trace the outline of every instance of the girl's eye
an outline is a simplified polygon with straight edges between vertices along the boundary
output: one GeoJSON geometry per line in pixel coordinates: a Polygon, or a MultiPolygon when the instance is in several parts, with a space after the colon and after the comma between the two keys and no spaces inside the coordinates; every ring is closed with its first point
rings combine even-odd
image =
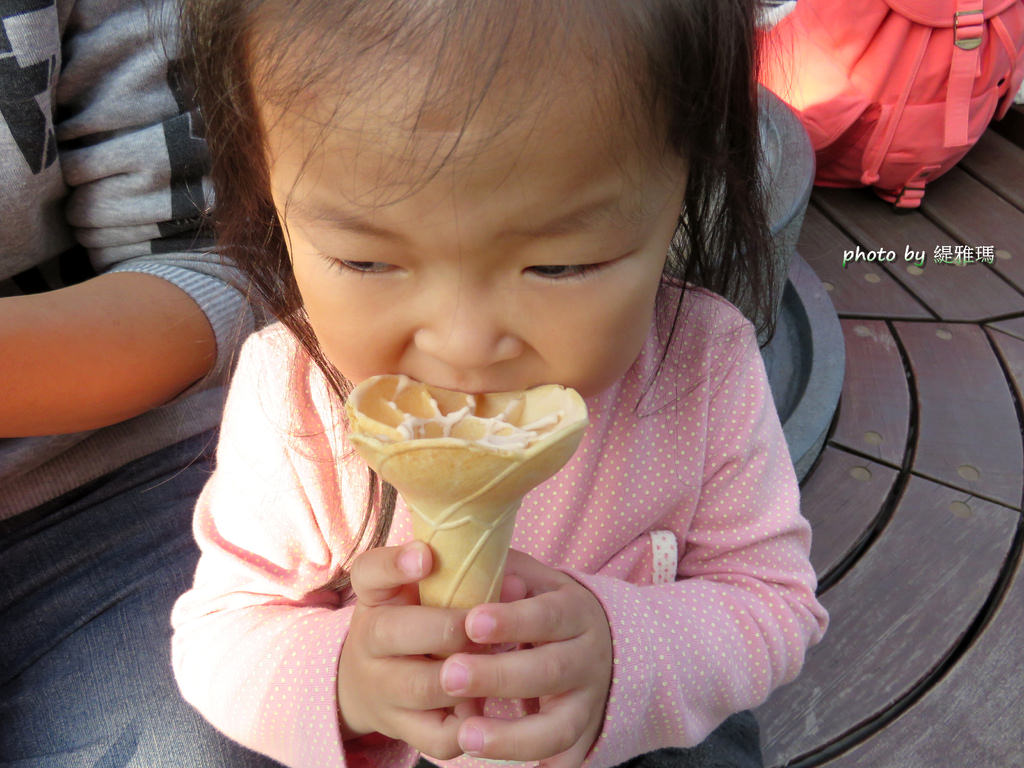
{"type": "Polygon", "coordinates": [[[390,270],[392,266],[384,262],[359,261],[336,259],[330,259],[330,262],[337,267],[359,273],[366,274],[382,273],[390,270]]]}
{"type": "Polygon", "coordinates": [[[529,267],[527,271],[542,277],[555,280],[560,279],[564,279],[581,278],[601,268],[604,263],[594,263],[590,264],[566,265],[538,265],[529,267]]]}

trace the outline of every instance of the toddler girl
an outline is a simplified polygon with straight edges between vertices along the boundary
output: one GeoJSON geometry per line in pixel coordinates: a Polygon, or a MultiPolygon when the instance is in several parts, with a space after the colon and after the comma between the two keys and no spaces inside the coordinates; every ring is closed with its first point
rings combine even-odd
{"type": "MultiPolygon", "coordinates": [[[[331,0],[195,0],[186,19],[215,168],[222,242],[281,321],[248,339],[231,388],[214,472],[197,507],[194,528],[203,552],[193,587],[175,607],[174,665],[184,695],[224,733],[291,766],[412,765],[419,754],[472,766],[483,758],[571,766],[611,766],[660,748],[696,746],[729,715],[755,705],[796,673],[826,624],[808,560],[809,530],[751,325],[720,293],[759,317],[770,299],[763,201],[759,195],[752,8],[738,0],[522,0],[331,0]],[[386,372],[468,392],[515,390],[551,382],[574,387],[587,399],[592,424],[565,470],[527,496],[518,516],[501,602],[460,611],[419,606],[415,586],[433,567],[429,547],[411,540],[408,510],[358,459],[347,440],[342,403],[352,384],[386,372]]],[[[676,751],[654,757],[691,765],[694,752],[676,751]]]]}

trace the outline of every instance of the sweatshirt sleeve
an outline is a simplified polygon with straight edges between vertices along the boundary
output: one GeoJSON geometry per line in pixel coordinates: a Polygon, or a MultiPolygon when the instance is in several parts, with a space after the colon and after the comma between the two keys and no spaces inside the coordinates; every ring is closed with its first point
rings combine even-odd
{"type": "Polygon", "coordinates": [[[815,597],[816,578],[809,561],[810,527],[800,514],[798,486],[752,329],[745,323],[737,345],[721,350],[718,361],[712,360],[707,419],[705,464],[700,499],[687,531],[675,530],[680,552],[675,583],[644,587],[606,576],[571,573],[601,600],[610,622],[614,646],[613,675],[603,731],[591,752],[587,766],[614,766],[642,752],[666,746],[695,746],[730,714],[761,704],[774,688],[793,679],[801,669],[806,649],[822,637],[828,617],[815,597]]]}
{"type": "Polygon", "coordinates": [[[60,23],[64,26],[61,71],[56,86],[54,133],[67,194],[64,213],[77,241],[88,250],[93,272],[124,271],[150,274],[173,283],[192,298],[205,315],[217,340],[217,359],[207,376],[189,388],[188,393],[223,384],[242,340],[254,329],[254,317],[239,286],[243,282],[238,271],[221,260],[201,222],[212,196],[207,177],[208,155],[197,115],[188,111],[189,91],[174,59],[177,49],[176,4],[167,0],[78,0],[60,23]]]}
{"type": "Polygon", "coordinates": [[[354,487],[357,474],[348,479],[328,449],[330,407],[318,402],[309,376],[296,372],[294,351],[284,354],[275,327],[255,335],[244,346],[228,397],[215,469],[198,502],[193,527],[201,552],[193,588],[180,598],[174,609],[172,655],[175,674],[184,697],[221,731],[245,745],[290,766],[321,768],[349,765],[413,765],[416,754],[404,744],[383,738],[372,744],[360,739],[343,752],[337,710],[338,660],[352,611],[339,593],[323,589],[352,546],[362,516],[365,491],[354,487]],[[291,438],[301,433],[302,448],[291,438]]]}

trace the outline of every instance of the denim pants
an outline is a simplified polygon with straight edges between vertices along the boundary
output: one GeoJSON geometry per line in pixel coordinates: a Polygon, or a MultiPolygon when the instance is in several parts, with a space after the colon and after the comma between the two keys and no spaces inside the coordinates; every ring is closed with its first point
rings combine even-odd
{"type": "Polygon", "coordinates": [[[743,711],[728,718],[701,743],[691,748],[666,748],[630,759],[619,768],[763,768],[758,724],[752,712],[743,711]]]}
{"type": "Polygon", "coordinates": [[[176,598],[190,586],[198,554],[190,529],[194,502],[210,473],[210,454],[217,435],[211,431],[156,452],[55,500],[0,523],[0,766],[7,768],[267,768],[278,764],[244,749],[217,733],[181,698],[171,671],[169,614],[176,598]]]}

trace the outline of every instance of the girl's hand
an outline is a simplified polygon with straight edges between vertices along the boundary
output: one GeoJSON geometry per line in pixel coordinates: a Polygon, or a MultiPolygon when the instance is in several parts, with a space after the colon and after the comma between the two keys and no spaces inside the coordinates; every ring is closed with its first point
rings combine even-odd
{"type": "Polygon", "coordinates": [[[459,653],[447,659],[441,671],[442,687],[452,697],[540,698],[540,712],[510,721],[468,716],[458,729],[458,740],[463,750],[478,757],[509,760],[541,760],[546,768],[574,768],[581,765],[601,730],[612,673],[612,646],[609,624],[597,597],[572,578],[521,553],[511,551],[506,568],[506,580],[520,578],[525,584],[527,597],[515,602],[480,605],[468,612],[465,625],[468,638],[478,643],[527,643],[527,648],[494,654],[459,653]]]}
{"type": "Polygon", "coordinates": [[[461,697],[444,692],[440,685],[441,661],[427,657],[431,654],[448,655],[471,647],[464,630],[466,611],[419,606],[417,582],[432,571],[432,556],[429,547],[416,541],[402,546],[371,549],[359,555],[352,564],[351,581],[357,601],[339,660],[338,701],[343,740],[375,732],[400,740],[436,759],[450,759],[462,753],[456,737],[461,718],[479,711],[475,705],[461,697]]]}

